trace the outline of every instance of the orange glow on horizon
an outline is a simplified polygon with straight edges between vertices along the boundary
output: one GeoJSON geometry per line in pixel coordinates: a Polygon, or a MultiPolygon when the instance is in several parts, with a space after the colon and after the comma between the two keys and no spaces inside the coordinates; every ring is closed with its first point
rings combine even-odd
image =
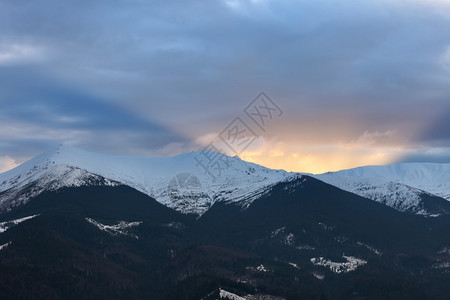
{"type": "Polygon", "coordinates": [[[283,169],[287,171],[300,172],[318,174],[330,171],[335,171],[368,165],[383,165],[395,163],[398,158],[401,151],[400,149],[373,149],[369,148],[359,149],[344,149],[340,146],[335,146],[324,149],[320,149],[316,151],[304,150],[291,151],[287,150],[284,151],[279,149],[266,151],[262,149],[258,151],[246,151],[240,155],[241,159],[274,169],[283,169]]]}

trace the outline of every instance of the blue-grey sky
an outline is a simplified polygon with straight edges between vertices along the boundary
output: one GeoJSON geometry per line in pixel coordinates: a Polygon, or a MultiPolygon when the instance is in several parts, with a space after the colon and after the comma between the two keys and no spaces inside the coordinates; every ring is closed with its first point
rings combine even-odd
{"type": "Polygon", "coordinates": [[[170,155],[201,148],[223,130],[261,91],[265,91],[285,112],[240,156],[271,167],[302,171],[318,172],[368,164],[381,164],[402,161],[450,162],[450,122],[447,116],[450,111],[450,1],[446,0],[207,0],[144,1],[140,0],[61,1],[1,0],[0,5],[0,172],[61,143],[93,151],[125,155],[170,155]]]}

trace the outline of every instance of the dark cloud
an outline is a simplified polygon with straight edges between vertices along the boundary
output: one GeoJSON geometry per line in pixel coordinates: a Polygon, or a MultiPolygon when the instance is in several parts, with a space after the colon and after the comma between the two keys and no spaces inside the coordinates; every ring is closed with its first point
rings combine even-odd
{"type": "Polygon", "coordinates": [[[450,104],[444,104],[439,107],[440,111],[436,113],[434,117],[429,120],[429,123],[424,126],[421,131],[417,132],[414,138],[415,142],[421,145],[427,145],[431,147],[450,147],[450,104]]]}
{"type": "MultiPolygon", "coordinates": [[[[438,118],[450,95],[450,8],[444,1],[398,0],[342,1],[310,0],[304,1],[244,0],[202,1],[198,0],[156,1],[127,0],[73,1],[45,0],[41,1],[5,0],[0,2],[0,83],[1,127],[9,122],[20,128],[28,128],[32,125],[49,130],[48,141],[56,141],[63,132],[80,145],[93,148],[111,148],[129,153],[114,133],[119,133],[129,143],[127,147],[150,151],[172,144],[190,144],[183,136],[194,137],[220,131],[231,120],[262,90],[270,94],[287,113],[282,124],[274,126],[286,141],[301,138],[323,143],[338,141],[353,141],[364,135],[396,131],[398,143],[415,143],[432,147],[437,139],[444,145],[448,139],[445,118],[438,118]],[[108,141],[102,141],[95,137],[101,134],[108,137],[108,141]]],[[[14,145],[18,140],[41,149],[46,143],[20,131],[14,139],[4,136],[2,145],[8,140],[14,145]]],[[[10,151],[7,146],[0,146],[0,153],[10,151]]]]}
{"type": "Polygon", "coordinates": [[[7,153],[12,153],[24,155],[38,151],[42,151],[54,146],[59,143],[65,143],[84,146],[93,150],[105,150],[109,152],[132,151],[139,153],[149,153],[170,143],[187,141],[184,138],[159,124],[142,119],[113,104],[95,95],[81,90],[77,90],[63,82],[50,77],[36,68],[18,67],[0,68],[0,104],[2,108],[0,115],[5,130],[17,130],[18,134],[3,136],[0,146],[7,153]]]}
{"type": "Polygon", "coordinates": [[[436,152],[432,152],[430,153],[428,152],[423,150],[419,150],[415,153],[406,154],[399,162],[417,162],[438,163],[449,163],[450,161],[450,155],[448,154],[449,149],[444,150],[448,153],[436,152]]]}

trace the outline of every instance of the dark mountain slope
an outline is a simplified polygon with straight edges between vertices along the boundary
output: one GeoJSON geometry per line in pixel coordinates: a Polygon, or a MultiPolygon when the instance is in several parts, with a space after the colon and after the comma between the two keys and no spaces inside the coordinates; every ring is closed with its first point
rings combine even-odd
{"type": "Polygon", "coordinates": [[[179,213],[162,205],[146,195],[126,186],[99,186],[64,188],[54,192],[45,192],[0,217],[0,222],[12,220],[32,215],[38,216],[14,226],[0,234],[0,245],[7,245],[0,253],[0,298],[47,299],[71,299],[104,297],[111,299],[217,299],[220,287],[239,295],[256,294],[274,295],[289,299],[435,299],[449,296],[450,275],[444,265],[450,261],[448,230],[450,218],[428,218],[402,213],[378,203],[341,190],[308,176],[300,176],[289,181],[279,183],[245,209],[235,204],[217,203],[199,219],[179,213]]]}
{"type": "Polygon", "coordinates": [[[277,184],[264,196],[254,202],[246,210],[236,205],[217,204],[199,219],[197,226],[205,229],[207,238],[219,240],[239,241],[239,235],[266,236],[278,228],[287,227],[298,232],[300,237],[306,234],[302,231],[314,233],[318,238],[328,232],[332,232],[332,236],[343,235],[358,241],[371,243],[381,248],[392,249],[407,247],[412,252],[416,247],[418,251],[424,247],[428,247],[433,236],[430,232],[432,222],[426,218],[402,213],[386,206],[339,189],[308,176],[301,176],[294,180],[277,184]],[[418,237],[422,238],[418,244],[418,237]]]}
{"type": "Polygon", "coordinates": [[[117,187],[105,186],[86,186],[67,188],[63,188],[56,191],[51,191],[45,192],[32,199],[26,204],[18,207],[7,213],[0,215],[2,220],[18,218],[24,216],[34,214],[60,214],[64,213],[78,216],[105,219],[115,219],[120,218],[124,220],[144,219],[152,223],[158,224],[162,222],[184,222],[195,218],[184,215],[166,207],[150,197],[134,189],[127,186],[122,185],[117,187]]]}
{"type": "Polygon", "coordinates": [[[251,252],[260,255],[260,262],[267,268],[277,286],[287,285],[285,291],[303,291],[295,296],[300,297],[306,287],[314,285],[307,276],[313,274],[325,277],[320,284],[326,298],[352,298],[358,295],[369,298],[400,299],[420,299],[449,293],[443,291],[450,285],[442,279],[449,277],[435,268],[438,260],[449,261],[449,254],[444,254],[440,258],[436,258],[436,249],[442,249],[449,241],[443,234],[449,230],[442,224],[448,224],[448,217],[428,218],[402,213],[383,205],[337,188],[307,176],[303,176],[294,180],[276,185],[263,197],[255,201],[246,210],[234,204],[215,204],[195,225],[198,231],[202,230],[204,240],[251,252]],[[355,270],[347,272],[339,268],[335,273],[326,267],[315,265],[311,261],[322,257],[328,262],[338,263],[345,267],[347,256],[367,262],[355,270]],[[309,284],[288,284],[292,278],[301,278],[309,284]],[[429,280],[441,276],[440,280],[429,280]],[[424,280],[423,274],[430,277],[424,280]],[[442,293],[435,293],[438,289],[442,293]],[[297,269],[294,273],[293,266],[297,269]]]}

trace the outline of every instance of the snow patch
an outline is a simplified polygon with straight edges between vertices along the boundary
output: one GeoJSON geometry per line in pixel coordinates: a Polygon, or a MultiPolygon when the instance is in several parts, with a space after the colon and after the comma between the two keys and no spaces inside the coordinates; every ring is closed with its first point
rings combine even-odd
{"type": "Polygon", "coordinates": [[[35,217],[39,215],[33,215],[31,216],[25,217],[14,220],[2,222],[0,224],[0,233],[2,233],[6,231],[12,227],[30,219],[34,218],[35,217]]]}
{"type": "Polygon", "coordinates": [[[262,263],[261,265],[257,266],[256,269],[257,271],[264,272],[268,272],[268,271],[262,263]]]}
{"type": "Polygon", "coordinates": [[[285,228],[286,227],[283,227],[276,229],[271,232],[271,238],[274,238],[278,236],[279,234],[284,232],[285,228]]]}
{"type": "Polygon", "coordinates": [[[275,238],[279,237],[281,238],[280,242],[283,244],[291,246],[293,246],[295,241],[295,235],[292,233],[288,233],[282,236],[286,229],[286,227],[281,227],[277,229],[276,229],[271,232],[271,238],[275,238]]]}
{"type": "Polygon", "coordinates": [[[237,300],[246,300],[246,298],[239,296],[235,294],[222,289],[219,289],[219,297],[220,299],[237,300]]]}
{"type": "Polygon", "coordinates": [[[286,182],[290,182],[291,184],[287,185],[282,189],[292,193],[302,189],[303,185],[306,180],[306,177],[299,173],[295,173],[288,178],[287,177],[286,182]]]}
{"type": "Polygon", "coordinates": [[[0,250],[2,250],[8,247],[11,243],[12,242],[7,242],[9,243],[6,243],[2,245],[0,245],[0,250]]]}
{"type": "Polygon", "coordinates": [[[440,261],[439,261],[433,265],[433,268],[436,269],[449,269],[450,267],[450,262],[440,261]]]}
{"type": "Polygon", "coordinates": [[[326,277],[324,275],[314,272],[311,274],[316,278],[320,280],[322,280],[326,277]]]}
{"type": "Polygon", "coordinates": [[[380,256],[382,255],[382,252],[379,250],[373,247],[368,245],[361,242],[357,242],[358,245],[361,246],[362,246],[366,248],[376,254],[380,256]]]}
{"type": "Polygon", "coordinates": [[[450,248],[446,247],[445,247],[439,251],[438,250],[438,254],[446,254],[450,255],[450,248]]]}
{"type": "Polygon", "coordinates": [[[290,234],[287,234],[283,241],[285,245],[289,245],[290,246],[294,245],[295,239],[295,235],[292,233],[288,233],[290,234]]]}
{"type": "Polygon", "coordinates": [[[366,265],[367,261],[357,258],[350,256],[344,256],[342,257],[346,259],[346,262],[334,262],[330,260],[325,259],[324,257],[312,258],[311,259],[311,263],[317,266],[321,266],[329,268],[331,271],[337,274],[343,273],[347,273],[355,270],[360,266],[366,265]]]}
{"type": "Polygon", "coordinates": [[[266,273],[264,272],[269,272],[269,270],[262,264],[258,265],[255,269],[255,267],[246,267],[247,270],[250,270],[262,272],[266,273]]]}
{"type": "Polygon", "coordinates": [[[289,262],[288,264],[293,267],[297,269],[302,269],[295,263],[289,262]]]}
{"type": "Polygon", "coordinates": [[[120,221],[118,224],[114,225],[106,225],[99,222],[91,218],[85,218],[88,222],[94,225],[101,230],[106,232],[112,235],[117,235],[119,234],[129,236],[138,239],[138,236],[134,235],[126,231],[129,229],[133,227],[139,226],[142,222],[130,222],[120,221]]]}

